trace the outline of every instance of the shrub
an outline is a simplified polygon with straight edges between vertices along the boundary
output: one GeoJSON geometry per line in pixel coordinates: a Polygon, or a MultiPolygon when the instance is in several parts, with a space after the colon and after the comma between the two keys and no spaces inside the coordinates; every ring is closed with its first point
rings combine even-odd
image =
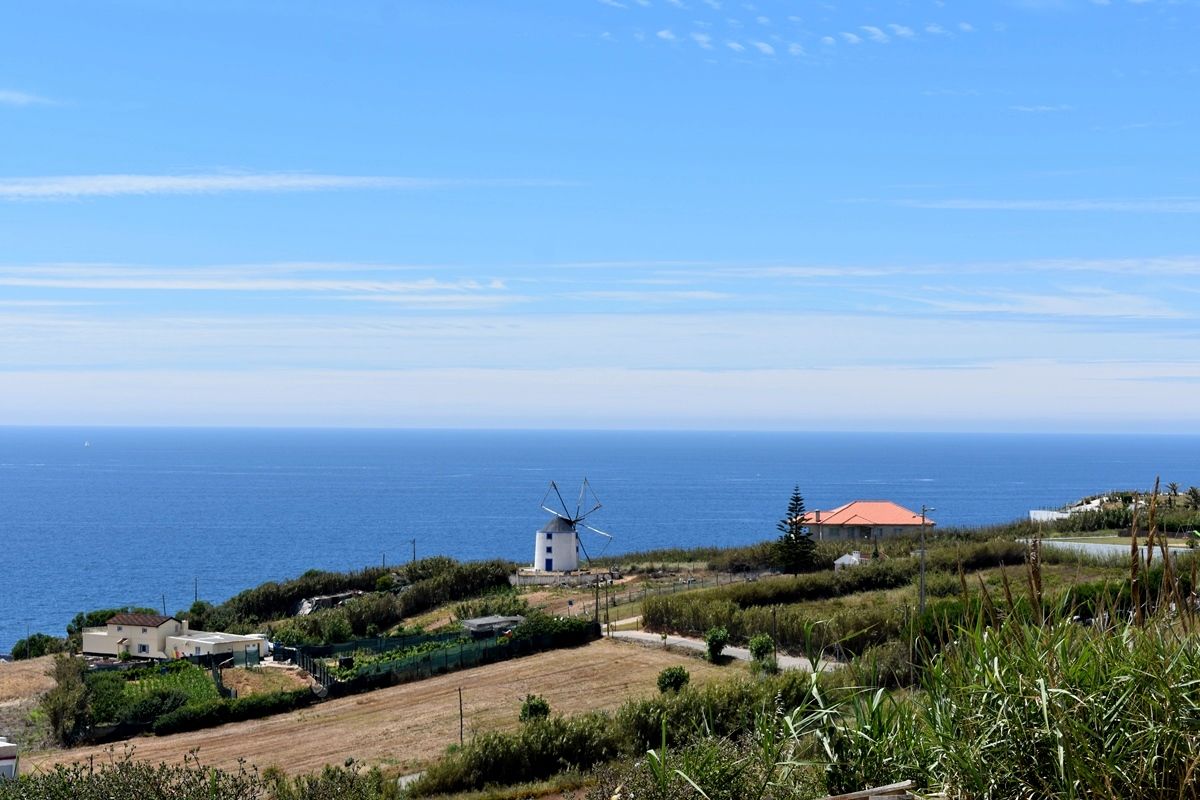
{"type": "Polygon", "coordinates": [[[552,717],[530,722],[514,733],[484,732],[428,768],[408,789],[409,795],[415,797],[460,792],[481,788],[488,784],[511,784],[543,779],[568,769],[583,770],[612,759],[621,751],[620,735],[609,717],[603,714],[587,714],[572,718],[552,717]]]}
{"type": "Polygon", "coordinates": [[[27,637],[19,640],[13,645],[11,653],[13,660],[20,660],[36,658],[51,654],[63,652],[67,649],[67,640],[42,633],[34,633],[27,637]]]}
{"type": "Polygon", "coordinates": [[[524,698],[521,706],[519,718],[521,722],[525,723],[549,717],[551,709],[549,703],[542,697],[538,695],[530,694],[524,698]]]}
{"type": "Polygon", "coordinates": [[[219,700],[183,706],[161,716],[153,723],[152,730],[157,736],[204,728],[231,722],[257,718],[294,710],[310,704],[315,696],[308,688],[295,691],[253,695],[233,700],[219,700]]]}
{"type": "Polygon", "coordinates": [[[706,651],[706,656],[709,661],[716,663],[720,657],[729,640],[729,634],[727,629],[723,627],[713,627],[707,631],[705,635],[706,651]]]}
{"type": "Polygon", "coordinates": [[[675,665],[663,669],[659,674],[657,678],[657,684],[658,688],[661,693],[674,692],[678,692],[689,683],[690,675],[688,671],[683,666],[675,665]]]}
{"type": "Polygon", "coordinates": [[[774,642],[771,636],[765,633],[761,633],[750,638],[748,647],[752,658],[758,661],[764,661],[773,655],[775,650],[774,642]]]}
{"type": "Polygon", "coordinates": [[[81,738],[89,727],[91,721],[88,703],[88,694],[84,676],[86,665],[82,659],[63,654],[55,655],[52,667],[49,673],[55,680],[56,685],[42,697],[40,707],[45,714],[54,738],[65,746],[69,746],[81,738]]]}
{"type": "Polygon", "coordinates": [[[157,688],[143,694],[135,700],[127,705],[122,721],[137,725],[145,725],[153,723],[157,719],[188,704],[189,696],[187,692],[178,688],[157,688]]]}

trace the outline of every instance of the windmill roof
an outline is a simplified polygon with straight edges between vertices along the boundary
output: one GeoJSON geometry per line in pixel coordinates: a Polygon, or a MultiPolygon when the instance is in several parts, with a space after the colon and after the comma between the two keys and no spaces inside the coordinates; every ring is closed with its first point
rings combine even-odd
{"type": "Polygon", "coordinates": [[[548,533],[562,533],[575,531],[575,527],[572,522],[557,515],[553,515],[539,530],[539,532],[548,533]]]}
{"type": "MultiPolygon", "coordinates": [[[[856,500],[829,511],[820,511],[820,524],[827,526],[921,526],[921,515],[888,500],[856,500]]],[[[817,524],[816,512],[808,512],[802,518],[803,524],[817,524]]],[[[936,524],[926,517],[925,525],[931,527],[936,524]]]]}

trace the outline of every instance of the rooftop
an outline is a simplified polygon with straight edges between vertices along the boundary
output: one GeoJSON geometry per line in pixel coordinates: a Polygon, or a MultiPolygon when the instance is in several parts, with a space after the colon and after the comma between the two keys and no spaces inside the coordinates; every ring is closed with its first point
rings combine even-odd
{"type": "MultiPolygon", "coordinates": [[[[888,500],[856,500],[829,511],[809,512],[803,516],[802,522],[806,524],[817,524],[817,513],[821,514],[819,521],[822,526],[921,526],[921,515],[888,500]]],[[[926,517],[925,526],[932,527],[935,523],[926,517]]]]}
{"type": "Polygon", "coordinates": [[[174,617],[149,614],[127,613],[123,613],[115,615],[107,620],[107,624],[124,625],[139,627],[152,627],[156,628],[169,621],[177,621],[174,617]]]}

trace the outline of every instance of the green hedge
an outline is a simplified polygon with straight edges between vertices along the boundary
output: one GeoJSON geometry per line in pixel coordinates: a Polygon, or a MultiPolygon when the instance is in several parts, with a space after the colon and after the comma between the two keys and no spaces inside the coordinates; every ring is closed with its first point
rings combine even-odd
{"type": "Polygon", "coordinates": [[[311,704],[316,697],[308,688],[294,691],[250,696],[231,700],[220,700],[179,708],[158,718],[152,726],[152,731],[158,736],[210,727],[222,724],[267,716],[294,710],[311,704]]]}
{"type": "Polygon", "coordinates": [[[409,789],[411,797],[467,791],[493,784],[507,785],[544,779],[566,770],[584,770],[614,758],[622,752],[622,738],[606,714],[587,714],[569,718],[558,717],[531,720],[514,733],[489,732],[478,735],[462,748],[454,751],[427,769],[409,789]]]}

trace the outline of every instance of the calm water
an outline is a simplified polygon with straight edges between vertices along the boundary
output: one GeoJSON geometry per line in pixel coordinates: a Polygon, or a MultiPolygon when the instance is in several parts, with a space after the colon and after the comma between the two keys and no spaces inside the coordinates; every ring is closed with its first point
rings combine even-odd
{"type": "Polygon", "coordinates": [[[1117,487],[1149,487],[1157,474],[1186,486],[1200,483],[1200,437],[1054,436],[1011,435],[526,432],[0,428],[0,653],[29,630],[60,633],[71,615],[86,608],[133,604],[179,610],[191,603],[196,580],[201,597],[216,602],[263,580],[287,578],[313,567],[339,569],[408,560],[415,537],[419,556],[444,554],[467,560],[496,556],[529,561],[533,534],[546,515],[537,508],[550,478],[557,479],[571,499],[585,474],[604,503],[593,522],[616,535],[608,553],[668,546],[738,544],[773,536],[793,484],[800,484],[809,507],[829,508],[855,498],[888,498],[914,509],[924,503],[939,509],[930,516],[943,526],[995,523],[1023,517],[1029,508],[1060,505],[1086,494],[1117,487]]]}

